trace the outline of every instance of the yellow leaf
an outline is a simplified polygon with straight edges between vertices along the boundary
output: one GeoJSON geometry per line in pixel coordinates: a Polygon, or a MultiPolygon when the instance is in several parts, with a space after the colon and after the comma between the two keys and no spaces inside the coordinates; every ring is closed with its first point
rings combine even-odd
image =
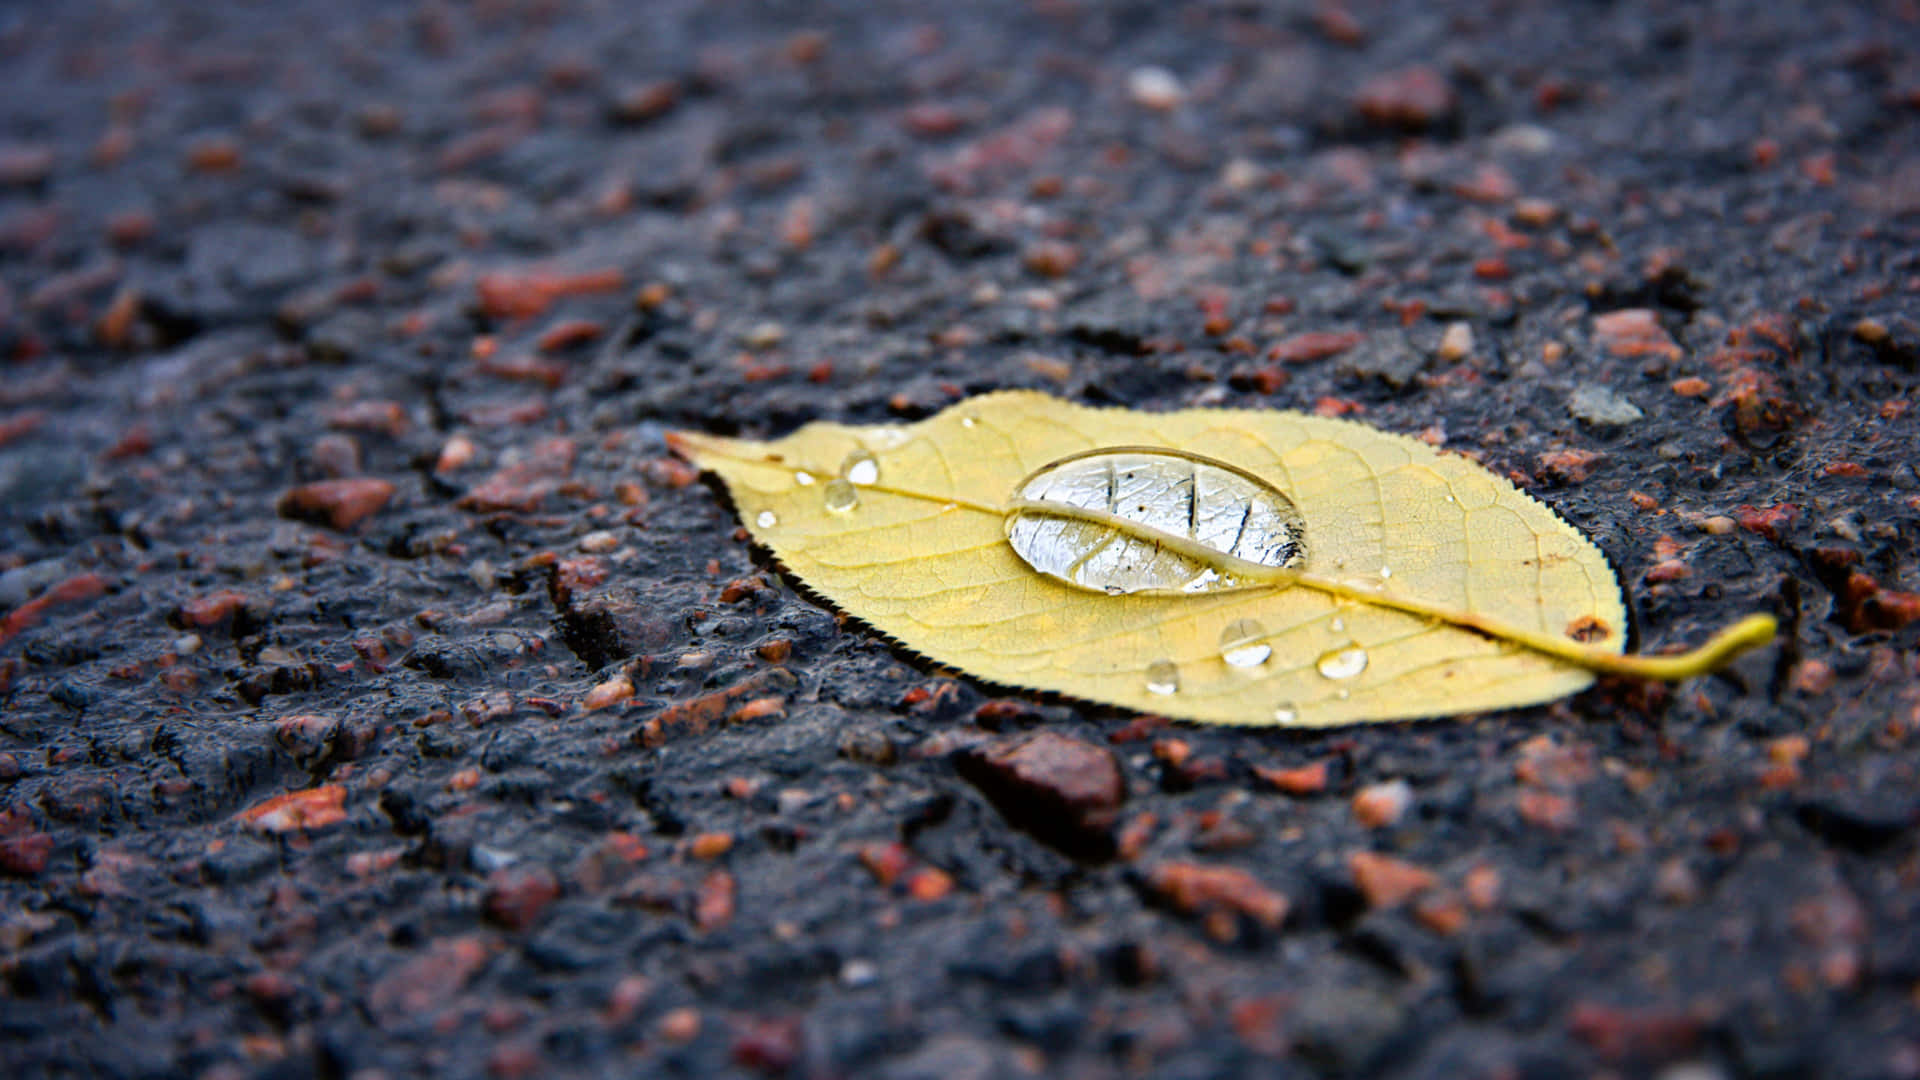
{"type": "Polygon", "coordinates": [[[1700,673],[1773,636],[1772,619],[1754,615],[1686,657],[1622,657],[1626,616],[1617,579],[1598,548],[1529,495],[1465,459],[1350,422],[1275,411],[1191,410],[1162,414],[1082,407],[1029,391],[974,397],[918,424],[859,427],[815,422],[778,441],[754,442],[678,432],[674,449],[722,478],[748,527],[805,586],[914,651],[982,679],[1187,719],[1226,724],[1316,726],[1482,711],[1546,701],[1587,687],[1598,669],[1669,679],[1700,673]]]}

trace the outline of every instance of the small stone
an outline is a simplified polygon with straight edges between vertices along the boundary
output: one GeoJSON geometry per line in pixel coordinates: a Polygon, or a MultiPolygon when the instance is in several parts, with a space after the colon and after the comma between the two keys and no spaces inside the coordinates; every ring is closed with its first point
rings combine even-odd
{"type": "Polygon", "coordinates": [[[32,187],[43,183],[52,173],[56,160],[54,148],[43,144],[11,144],[0,147],[0,187],[32,187]]]}
{"type": "Polygon", "coordinates": [[[1549,479],[1562,484],[1578,484],[1588,479],[1594,470],[1607,456],[1602,452],[1577,449],[1565,449],[1540,455],[1539,460],[1542,474],[1549,479]]]}
{"type": "Polygon", "coordinates": [[[1035,735],[999,740],[965,751],[958,763],[962,775],[981,789],[1013,824],[1064,850],[1111,854],[1111,830],[1126,796],[1125,783],[1114,755],[1103,747],[1046,730],[1035,735]]]}
{"type": "Polygon", "coordinates": [[[1325,790],[1329,781],[1329,767],[1326,761],[1318,761],[1307,765],[1290,768],[1254,766],[1253,770],[1256,776],[1276,789],[1289,795],[1300,796],[1319,793],[1325,790]]]}
{"type": "Polygon", "coordinates": [[[1127,82],[1129,96],[1136,105],[1156,111],[1170,111],[1180,106],[1185,101],[1186,91],[1178,77],[1166,69],[1158,66],[1145,66],[1134,69],[1129,75],[1127,82]]]}
{"type": "Polygon", "coordinates": [[[345,820],[347,816],[344,807],[346,789],[340,784],[327,784],[312,789],[290,792],[271,798],[238,814],[238,820],[247,827],[258,831],[280,833],[319,829],[345,820]]]}
{"type": "Polygon", "coordinates": [[[1475,342],[1471,325],[1463,321],[1449,323],[1443,333],[1436,351],[1437,358],[1444,362],[1455,363],[1465,359],[1473,353],[1475,342]]]}
{"type": "Polygon", "coordinates": [[[1433,887],[1438,880],[1432,872],[1409,862],[1394,857],[1361,850],[1349,856],[1348,865],[1356,885],[1372,908],[1395,908],[1416,895],[1433,887]]]}
{"type": "Polygon", "coordinates": [[[1553,223],[1560,216],[1560,208],[1553,202],[1539,198],[1521,198],[1514,202],[1512,208],[1513,219],[1520,224],[1535,228],[1543,228],[1553,223]]]}
{"type": "Polygon", "coordinates": [[[733,918],[736,908],[737,884],[733,875],[724,870],[715,870],[704,878],[695,898],[694,913],[694,923],[701,931],[711,931],[726,926],[733,918]]]}
{"type": "Polygon", "coordinates": [[[906,884],[908,894],[916,900],[924,902],[929,902],[943,898],[951,892],[955,884],[952,876],[945,871],[935,867],[928,866],[915,869],[908,876],[906,884]]]}
{"type": "Polygon", "coordinates": [[[1080,260],[1080,252],[1074,245],[1060,241],[1043,241],[1028,248],[1023,255],[1023,264],[1029,272],[1042,277],[1055,278],[1063,277],[1072,272],[1080,260]]]}
{"type": "Polygon", "coordinates": [[[735,1038],[730,1054],[732,1062],[769,1076],[788,1075],[802,1055],[805,1044],[805,1028],[797,1018],[775,1019],[757,1019],[746,1022],[735,1038]]]}
{"type": "Polygon", "coordinates": [[[13,875],[25,877],[36,876],[44,871],[50,859],[54,844],[51,835],[30,828],[0,837],[0,870],[13,875]]]}
{"type": "Polygon", "coordinates": [[[469,437],[462,435],[454,435],[444,444],[435,464],[435,472],[442,475],[455,471],[472,462],[477,453],[477,445],[469,437]]]}
{"type": "Polygon", "coordinates": [[[1628,399],[1609,388],[1595,384],[1584,384],[1573,391],[1568,400],[1568,410],[1576,418],[1596,426],[1622,426],[1644,419],[1644,412],[1628,399]]]}
{"type": "Polygon", "coordinates": [[[1529,789],[1521,791],[1516,797],[1515,805],[1522,819],[1533,827],[1551,832],[1562,832],[1571,829],[1579,822],[1579,805],[1571,796],[1557,792],[1529,789]]]}
{"type": "Polygon", "coordinates": [[[1703,891],[1699,876],[1683,859],[1676,857],[1663,862],[1656,874],[1652,889],[1655,897],[1665,903],[1677,906],[1689,905],[1699,900],[1703,891]]]}
{"type": "Polygon", "coordinates": [[[675,107],[680,97],[680,86],[675,80],[663,79],[624,88],[617,92],[608,107],[608,116],[614,123],[630,125],[642,124],[664,115],[675,107]]]}
{"type": "Polygon", "coordinates": [[[1278,929],[1284,922],[1291,904],[1286,896],[1264,885],[1247,872],[1235,867],[1206,865],[1188,862],[1167,862],[1151,867],[1146,873],[1146,884],[1151,891],[1183,913],[1204,917],[1221,911],[1240,914],[1268,929],[1278,929]]]}
{"type": "Polygon", "coordinates": [[[635,687],[627,675],[620,673],[591,688],[582,700],[582,707],[589,712],[612,706],[632,698],[635,693],[635,687]]]}
{"type": "Polygon", "coordinates": [[[542,912],[561,892],[560,884],[552,872],[543,867],[517,868],[500,869],[489,875],[483,903],[488,916],[507,929],[516,931],[525,930],[537,923],[542,912]]]}
{"type": "Polygon", "coordinates": [[[1319,331],[1299,334],[1282,340],[1269,348],[1266,355],[1269,360],[1286,363],[1303,363],[1332,357],[1360,345],[1365,339],[1364,335],[1354,332],[1333,332],[1319,331]]]}
{"type": "Polygon", "coordinates": [[[1441,891],[1424,895],[1415,901],[1412,911],[1414,919],[1431,932],[1445,936],[1457,934],[1467,927],[1470,916],[1468,910],[1458,895],[1450,891],[1441,891]]]}
{"type": "Polygon", "coordinates": [[[1618,310],[1597,315],[1593,319],[1593,333],[1596,341],[1611,355],[1625,359],[1650,357],[1670,361],[1679,359],[1683,352],[1659,321],[1652,309],[1636,308],[1618,310]]]}
{"type": "Polygon", "coordinates": [[[693,837],[688,846],[688,852],[698,859],[709,860],[719,858],[732,850],[735,843],[734,836],[728,832],[706,832],[693,837]]]}
{"type": "Polygon", "coordinates": [[[366,1000],[376,1022],[393,1027],[414,1023],[450,1001],[486,963],[489,953],[483,940],[476,936],[436,940],[412,958],[390,971],[373,984],[366,1000]]]}
{"type": "Polygon", "coordinates": [[[246,594],[233,590],[223,589],[200,595],[181,604],[175,613],[174,620],[179,626],[203,629],[220,625],[251,606],[251,600],[246,594]]]}
{"type": "Polygon", "coordinates": [[[1404,780],[1397,779],[1367,786],[1356,793],[1352,800],[1351,809],[1356,819],[1367,828],[1379,828],[1396,824],[1411,806],[1413,799],[1412,787],[1404,780]]]}
{"type": "Polygon", "coordinates": [[[762,322],[752,327],[742,335],[741,342],[746,348],[762,351],[777,347],[785,339],[785,328],[777,322],[762,322]]]}
{"type": "Polygon", "coordinates": [[[1405,130],[1421,130],[1450,120],[1458,106],[1457,96],[1443,76],[1432,67],[1417,65],[1374,76],[1361,85],[1356,95],[1355,104],[1363,119],[1375,126],[1405,130]]]}
{"type": "Polygon", "coordinates": [[[395,484],[371,476],[314,482],[291,489],[280,498],[277,509],[281,516],[330,526],[335,529],[345,531],[382,509],[396,492],[395,484]]]}

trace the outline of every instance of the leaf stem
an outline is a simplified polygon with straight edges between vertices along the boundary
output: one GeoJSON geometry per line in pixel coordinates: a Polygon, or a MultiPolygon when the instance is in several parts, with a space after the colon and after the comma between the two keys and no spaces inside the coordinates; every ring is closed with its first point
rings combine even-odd
{"type": "Polygon", "coordinates": [[[1305,573],[1287,572],[1290,583],[1359,602],[1392,609],[1473,630],[1499,640],[1510,641],[1531,650],[1596,672],[1664,681],[1678,681],[1715,671],[1743,653],[1771,642],[1777,633],[1777,620],[1769,614],[1751,614],[1719,632],[1701,646],[1678,655],[1621,654],[1564,637],[1523,628],[1469,611],[1460,611],[1352,583],[1305,573]]]}
{"type": "Polygon", "coordinates": [[[1006,513],[1040,513],[1076,519],[1123,531],[1200,563],[1213,566],[1246,583],[1275,588],[1302,587],[1368,605],[1383,607],[1471,630],[1592,671],[1662,681],[1678,681],[1715,671],[1742,653],[1769,643],[1777,634],[1777,622],[1771,615],[1753,614],[1726,628],[1697,649],[1677,655],[1629,655],[1554,634],[1525,628],[1470,611],[1458,610],[1398,594],[1373,584],[1336,579],[1293,568],[1251,562],[1218,551],[1184,536],[1167,533],[1108,512],[1015,498],[1006,513]]]}

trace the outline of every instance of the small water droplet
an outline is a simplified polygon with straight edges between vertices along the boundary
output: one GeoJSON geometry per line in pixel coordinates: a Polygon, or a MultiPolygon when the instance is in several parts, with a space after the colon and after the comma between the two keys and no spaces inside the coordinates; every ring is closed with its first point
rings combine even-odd
{"type": "Polygon", "coordinates": [[[1391,578],[1392,574],[1392,569],[1388,566],[1382,566],[1379,572],[1379,575],[1383,580],[1391,578]]]}
{"type": "Polygon", "coordinates": [[[1323,654],[1317,661],[1316,668],[1322,676],[1331,679],[1350,679],[1360,674],[1368,666],[1369,658],[1366,650],[1356,645],[1351,645],[1323,654]]]}
{"type": "Polygon", "coordinates": [[[972,428],[977,426],[978,422],[976,417],[969,415],[961,418],[961,425],[965,428],[972,428]]]}
{"type": "Polygon", "coordinates": [[[1285,725],[1295,724],[1298,720],[1298,711],[1290,704],[1283,704],[1276,707],[1273,713],[1273,719],[1276,724],[1285,725]]]}
{"type": "Polygon", "coordinates": [[[1177,666],[1170,660],[1162,659],[1151,662],[1146,669],[1146,689],[1153,694],[1165,696],[1175,694],[1179,687],[1179,676],[1177,666]]]}
{"type": "Polygon", "coordinates": [[[770,528],[776,525],[778,520],[775,514],[770,510],[763,510],[756,516],[756,524],[762,528],[770,528]]]}
{"type": "Polygon", "coordinates": [[[1454,503],[1457,501],[1454,495],[1450,494],[1445,496],[1445,500],[1449,503],[1454,503]]]}
{"type": "Polygon", "coordinates": [[[1350,698],[1350,691],[1345,688],[1340,688],[1336,694],[1337,698],[1341,700],[1346,700],[1350,698]]]}
{"type": "Polygon", "coordinates": [[[879,468],[877,460],[871,452],[863,449],[857,449],[848,454],[841,468],[841,474],[851,484],[867,486],[877,483],[879,476],[879,468]]]}
{"type": "Polygon", "coordinates": [[[1329,622],[1329,628],[1336,633],[1343,633],[1346,628],[1344,619],[1336,616],[1329,622]]]}
{"type": "Polygon", "coordinates": [[[859,494],[853,485],[845,478],[836,478],[827,482],[823,488],[823,500],[828,510],[840,513],[850,512],[859,505],[859,494]]]}
{"type": "Polygon", "coordinates": [[[1230,666],[1242,669],[1256,667],[1268,660],[1273,652],[1271,645],[1265,641],[1266,632],[1264,626],[1255,620],[1243,618],[1233,621],[1224,628],[1220,641],[1223,660],[1230,666]]]}
{"type": "Polygon", "coordinates": [[[865,433],[865,439],[868,444],[879,449],[894,449],[904,444],[907,440],[907,436],[904,431],[896,427],[880,427],[872,429],[865,433]]]}
{"type": "Polygon", "coordinates": [[[802,486],[812,486],[815,482],[815,477],[809,472],[803,470],[799,470],[794,473],[794,479],[797,485],[802,486]]]}

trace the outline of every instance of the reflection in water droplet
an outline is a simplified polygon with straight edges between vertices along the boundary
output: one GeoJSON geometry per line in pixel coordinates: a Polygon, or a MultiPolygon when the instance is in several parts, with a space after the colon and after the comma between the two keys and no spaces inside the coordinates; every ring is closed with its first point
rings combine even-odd
{"type": "Polygon", "coordinates": [[[1329,624],[1329,628],[1336,633],[1343,633],[1346,627],[1343,619],[1339,617],[1334,617],[1329,624]]]}
{"type": "Polygon", "coordinates": [[[961,420],[961,425],[966,428],[972,428],[977,426],[978,421],[976,417],[970,415],[964,416],[961,420]]]}
{"type": "Polygon", "coordinates": [[[815,482],[815,477],[810,473],[803,470],[799,470],[794,473],[794,479],[797,485],[802,486],[812,486],[815,482]]]}
{"type": "Polygon", "coordinates": [[[1350,679],[1360,674],[1367,667],[1369,660],[1366,650],[1356,645],[1351,645],[1342,649],[1331,651],[1321,656],[1315,667],[1322,676],[1331,679],[1350,679]]]}
{"type": "Polygon", "coordinates": [[[879,477],[879,468],[875,456],[867,450],[857,449],[848,454],[841,468],[841,475],[852,484],[866,486],[875,484],[879,477]]]}
{"type": "Polygon", "coordinates": [[[1238,668],[1252,668],[1266,662],[1272,654],[1272,647],[1265,640],[1266,630],[1257,620],[1242,618],[1225,626],[1220,639],[1223,660],[1229,665],[1238,668]]]}
{"type": "Polygon", "coordinates": [[[1379,572],[1379,575],[1383,580],[1391,578],[1392,574],[1391,568],[1387,566],[1382,566],[1379,572]]]}
{"type": "Polygon", "coordinates": [[[1452,494],[1448,494],[1444,499],[1449,503],[1454,503],[1458,500],[1452,494]]]}
{"type": "Polygon", "coordinates": [[[823,497],[826,507],[831,511],[842,513],[855,509],[859,502],[858,492],[850,482],[843,478],[836,478],[827,482],[823,488],[823,497]]]}
{"type": "Polygon", "coordinates": [[[775,514],[769,510],[763,510],[756,516],[756,524],[762,528],[769,528],[775,526],[778,520],[775,514]]]}
{"type": "Polygon", "coordinates": [[[1276,707],[1273,713],[1273,719],[1276,724],[1285,725],[1292,725],[1298,721],[1298,712],[1291,704],[1283,704],[1276,707]]]}
{"type": "Polygon", "coordinates": [[[1213,588],[1214,583],[1220,580],[1220,576],[1214,569],[1208,568],[1181,587],[1181,592],[1194,593],[1208,591],[1213,588]]]}
{"type": "Polygon", "coordinates": [[[1175,694],[1179,687],[1179,676],[1177,666],[1170,660],[1162,659],[1151,662],[1146,669],[1146,689],[1151,693],[1162,696],[1175,694]]]}

